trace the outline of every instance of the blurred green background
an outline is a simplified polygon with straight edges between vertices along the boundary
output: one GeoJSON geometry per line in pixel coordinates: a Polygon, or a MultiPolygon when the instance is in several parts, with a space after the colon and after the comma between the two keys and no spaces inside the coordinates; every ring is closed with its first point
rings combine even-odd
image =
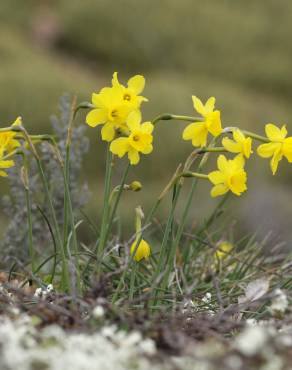
{"type": "MultiPolygon", "coordinates": [[[[91,94],[110,82],[113,71],[119,71],[121,81],[126,81],[132,74],[139,73],[145,75],[147,82],[145,94],[150,101],[142,107],[145,120],[151,119],[159,113],[192,114],[191,94],[198,95],[204,100],[210,96],[217,97],[217,107],[221,110],[224,126],[233,124],[262,133],[266,122],[285,123],[292,133],[292,50],[291,43],[292,25],[291,21],[292,5],[291,0],[204,0],[81,0],[2,0],[0,6],[0,117],[1,127],[6,125],[22,114],[26,126],[33,132],[44,133],[49,130],[49,116],[57,111],[58,97],[65,92],[77,94],[79,101],[90,99],[91,94]]],[[[238,220],[241,230],[258,230],[262,236],[271,231],[277,236],[291,242],[292,193],[291,189],[292,167],[282,161],[277,176],[272,178],[268,161],[254,157],[249,164],[249,192],[236,200],[232,218],[238,220]]],[[[163,122],[157,130],[153,155],[144,157],[140,165],[132,169],[131,178],[143,181],[144,188],[141,193],[126,195],[124,202],[127,218],[133,215],[133,207],[141,202],[146,210],[171,176],[176,167],[192,149],[190,143],[181,141],[181,134],[185,124],[178,122],[163,122]]],[[[101,206],[104,153],[104,144],[100,141],[98,131],[88,128],[87,133],[91,140],[91,149],[84,163],[84,177],[88,179],[92,199],[88,212],[95,218],[101,206]]],[[[199,222],[216,202],[208,197],[210,185],[205,183],[200,186],[200,195],[195,199],[191,217],[193,222],[199,222]]],[[[167,201],[162,206],[162,213],[166,212],[169,205],[167,201]]],[[[84,124],[84,113],[78,117],[79,124],[84,124]]],[[[2,215],[1,225],[7,222],[2,215]]]]}

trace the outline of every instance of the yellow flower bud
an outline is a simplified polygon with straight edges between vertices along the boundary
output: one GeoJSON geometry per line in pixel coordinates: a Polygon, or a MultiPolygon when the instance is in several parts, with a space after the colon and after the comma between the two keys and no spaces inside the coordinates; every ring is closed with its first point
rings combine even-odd
{"type": "Polygon", "coordinates": [[[136,192],[140,191],[142,188],[142,184],[138,181],[134,181],[129,185],[129,189],[136,192]]]}
{"type": "Polygon", "coordinates": [[[138,262],[143,259],[143,258],[148,259],[151,253],[151,249],[148,243],[147,243],[143,238],[136,249],[137,241],[137,240],[132,244],[131,249],[131,254],[135,260],[136,261],[138,262]]]}
{"type": "Polygon", "coordinates": [[[217,249],[215,253],[216,258],[220,260],[224,259],[228,256],[230,252],[233,248],[233,245],[229,242],[225,241],[218,243],[217,249]]]}

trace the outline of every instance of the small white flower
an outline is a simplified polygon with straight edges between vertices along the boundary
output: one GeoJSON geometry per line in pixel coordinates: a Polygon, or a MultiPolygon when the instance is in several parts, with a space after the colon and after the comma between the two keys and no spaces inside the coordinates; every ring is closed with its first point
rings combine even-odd
{"type": "Polygon", "coordinates": [[[96,319],[100,319],[104,317],[105,313],[104,309],[101,305],[97,305],[92,311],[92,316],[96,319]]]}
{"type": "Polygon", "coordinates": [[[42,297],[43,295],[43,293],[42,288],[37,288],[35,291],[34,296],[37,297],[42,297]]]}
{"type": "Polygon", "coordinates": [[[46,289],[48,293],[49,292],[52,292],[54,289],[53,284],[49,284],[46,289]]]}
{"type": "Polygon", "coordinates": [[[260,352],[264,348],[266,343],[269,338],[269,332],[265,328],[258,326],[248,326],[235,340],[235,345],[236,349],[240,351],[243,354],[247,356],[252,356],[260,352]]]}
{"type": "Polygon", "coordinates": [[[211,302],[212,297],[211,293],[207,292],[203,298],[202,297],[202,302],[207,304],[211,302]]]}
{"type": "Polygon", "coordinates": [[[270,310],[273,315],[282,314],[287,310],[289,304],[288,301],[286,294],[280,289],[276,289],[275,292],[275,296],[272,301],[270,308],[270,310]]]}

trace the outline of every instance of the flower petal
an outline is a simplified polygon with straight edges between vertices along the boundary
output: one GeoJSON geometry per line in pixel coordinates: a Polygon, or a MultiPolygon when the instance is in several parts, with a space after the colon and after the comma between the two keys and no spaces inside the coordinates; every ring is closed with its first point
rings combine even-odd
{"type": "Polygon", "coordinates": [[[276,172],[278,167],[279,162],[282,158],[282,156],[281,149],[277,149],[279,150],[276,150],[271,160],[270,164],[273,175],[275,175],[276,172]]]}
{"type": "Polygon", "coordinates": [[[241,131],[242,130],[237,129],[233,131],[233,136],[234,140],[238,143],[242,143],[245,140],[245,136],[244,135],[241,131]]]}
{"type": "Polygon", "coordinates": [[[128,115],[127,120],[128,121],[126,121],[129,128],[132,131],[139,129],[141,120],[141,114],[140,110],[136,110],[132,112],[128,115]]]}
{"type": "Polygon", "coordinates": [[[98,125],[105,123],[107,119],[107,113],[105,109],[93,109],[87,114],[86,118],[86,122],[89,126],[94,127],[95,127],[98,125]]]}
{"type": "Polygon", "coordinates": [[[133,90],[136,95],[139,95],[143,90],[145,86],[145,78],[141,75],[137,75],[129,79],[128,83],[128,87],[133,90]]]}
{"type": "Polygon", "coordinates": [[[227,186],[223,184],[217,184],[219,185],[215,185],[211,190],[211,195],[212,197],[216,197],[224,194],[228,192],[228,190],[229,190],[227,186]]]}
{"type": "Polygon", "coordinates": [[[274,152],[278,150],[281,146],[283,144],[279,143],[266,143],[268,144],[263,144],[258,147],[257,150],[258,155],[263,158],[268,158],[272,156],[273,156],[274,152]]]}
{"type": "Polygon", "coordinates": [[[223,147],[228,151],[232,153],[240,153],[241,149],[241,145],[230,139],[226,137],[224,139],[223,137],[222,143],[223,147]]]}
{"type": "Polygon", "coordinates": [[[152,144],[148,144],[146,145],[141,149],[141,153],[145,154],[149,154],[153,151],[153,147],[152,144]]]}
{"type": "Polygon", "coordinates": [[[128,152],[128,157],[131,165],[135,165],[139,163],[140,157],[138,151],[132,148],[130,148],[128,152]]]}
{"type": "Polygon", "coordinates": [[[271,123],[270,123],[265,126],[265,130],[266,134],[270,141],[275,142],[282,142],[286,136],[287,135],[287,131],[284,125],[281,129],[271,123]]]}
{"type": "Polygon", "coordinates": [[[224,173],[228,168],[228,162],[225,156],[221,154],[221,156],[220,154],[217,160],[217,166],[220,171],[224,173]]]}
{"type": "Polygon", "coordinates": [[[192,123],[185,128],[183,132],[183,139],[186,140],[192,140],[192,144],[196,147],[197,146],[202,147],[206,145],[207,141],[207,139],[208,131],[204,122],[194,122],[196,123],[192,123]]]}
{"type": "Polygon", "coordinates": [[[290,138],[285,139],[283,145],[283,153],[284,155],[287,159],[290,164],[292,161],[292,137],[288,137],[290,138]]]}
{"type": "Polygon", "coordinates": [[[207,101],[205,105],[205,110],[207,114],[213,112],[215,105],[216,100],[215,97],[210,97],[207,101]]]}
{"type": "Polygon", "coordinates": [[[119,156],[119,158],[123,157],[129,149],[128,138],[122,137],[123,138],[119,138],[112,141],[110,145],[110,151],[114,154],[119,156]]]}
{"type": "Polygon", "coordinates": [[[214,171],[208,174],[208,179],[215,185],[222,183],[224,183],[225,179],[225,177],[223,173],[219,171],[214,171]]]}
{"type": "Polygon", "coordinates": [[[115,136],[115,127],[113,123],[106,123],[102,128],[101,132],[102,140],[109,142],[113,140],[115,136]]]}
{"type": "Polygon", "coordinates": [[[152,134],[154,127],[154,125],[150,122],[144,122],[141,126],[141,131],[143,131],[143,133],[152,134]]]}
{"type": "Polygon", "coordinates": [[[205,107],[202,102],[198,97],[194,96],[192,96],[193,104],[195,110],[203,116],[205,116],[207,112],[206,111],[205,107]]]}

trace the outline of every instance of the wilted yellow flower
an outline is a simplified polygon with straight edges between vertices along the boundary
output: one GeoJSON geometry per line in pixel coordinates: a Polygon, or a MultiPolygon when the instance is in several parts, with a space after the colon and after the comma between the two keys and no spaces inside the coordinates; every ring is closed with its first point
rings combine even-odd
{"type": "Polygon", "coordinates": [[[247,179],[247,175],[244,169],[244,160],[242,156],[237,156],[232,160],[227,160],[224,155],[219,155],[217,162],[218,170],[210,173],[208,175],[209,180],[215,185],[211,191],[211,196],[216,197],[224,194],[230,191],[238,196],[247,189],[246,183],[247,179]]]}
{"type": "Polygon", "coordinates": [[[237,129],[233,131],[233,137],[234,141],[228,138],[227,137],[223,138],[222,143],[223,147],[228,151],[232,153],[238,153],[238,155],[242,155],[243,157],[248,159],[250,156],[252,152],[252,139],[249,137],[245,137],[245,135],[238,129],[237,129]]]}
{"type": "Polygon", "coordinates": [[[214,97],[209,98],[205,105],[202,103],[200,99],[195,96],[192,96],[193,104],[196,111],[201,114],[204,119],[203,121],[195,122],[188,125],[183,132],[183,140],[192,140],[192,145],[196,147],[201,147],[206,146],[208,133],[211,133],[215,137],[221,134],[222,130],[221,124],[220,111],[218,110],[214,110],[215,105],[215,101],[216,101],[214,97]]]}
{"type": "Polygon", "coordinates": [[[135,257],[132,257],[138,262],[143,259],[148,259],[151,253],[151,249],[149,244],[143,239],[142,239],[137,248],[137,250],[136,248],[137,242],[137,240],[132,244],[131,249],[131,255],[135,257]],[[134,251],[136,250],[136,252],[134,251]],[[135,256],[134,254],[135,252],[135,256]]]}
{"type": "Polygon", "coordinates": [[[117,155],[121,158],[128,152],[128,157],[131,164],[134,165],[138,163],[140,159],[139,153],[148,154],[152,152],[153,148],[152,144],[153,140],[152,132],[154,127],[150,122],[146,122],[141,124],[141,117],[140,112],[135,111],[130,114],[127,120],[127,125],[130,132],[129,136],[125,137],[120,137],[111,142],[110,149],[112,153],[117,155]]]}
{"type": "Polygon", "coordinates": [[[220,260],[224,259],[228,256],[229,252],[233,249],[233,245],[229,242],[225,241],[218,243],[217,249],[215,253],[215,257],[220,260]]]}
{"type": "Polygon", "coordinates": [[[292,137],[286,138],[287,134],[287,130],[284,124],[281,129],[274,125],[270,123],[265,126],[265,131],[267,136],[271,143],[261,144],[257,149],[258,155],[264,158],[272,157],[270,164],[273,175],[276,173],[278,166],[279,161],[285,156],[289,163],[292,163],[292,137]]]}
{"type": "Polygon", "coordinates": [[[144,101],[148,101],[148,99],[144,97],[139,95],[144,89],[145,83],[145,78],[141,75],[136,75],[129,79],[126,87],[119,82],[118,79],[118,73],[114,72],[112,80],[112,86],[120,90],[122,94],[123,101],[133,109],[135,110],[139,109],[142,102],[144,101]]]}

